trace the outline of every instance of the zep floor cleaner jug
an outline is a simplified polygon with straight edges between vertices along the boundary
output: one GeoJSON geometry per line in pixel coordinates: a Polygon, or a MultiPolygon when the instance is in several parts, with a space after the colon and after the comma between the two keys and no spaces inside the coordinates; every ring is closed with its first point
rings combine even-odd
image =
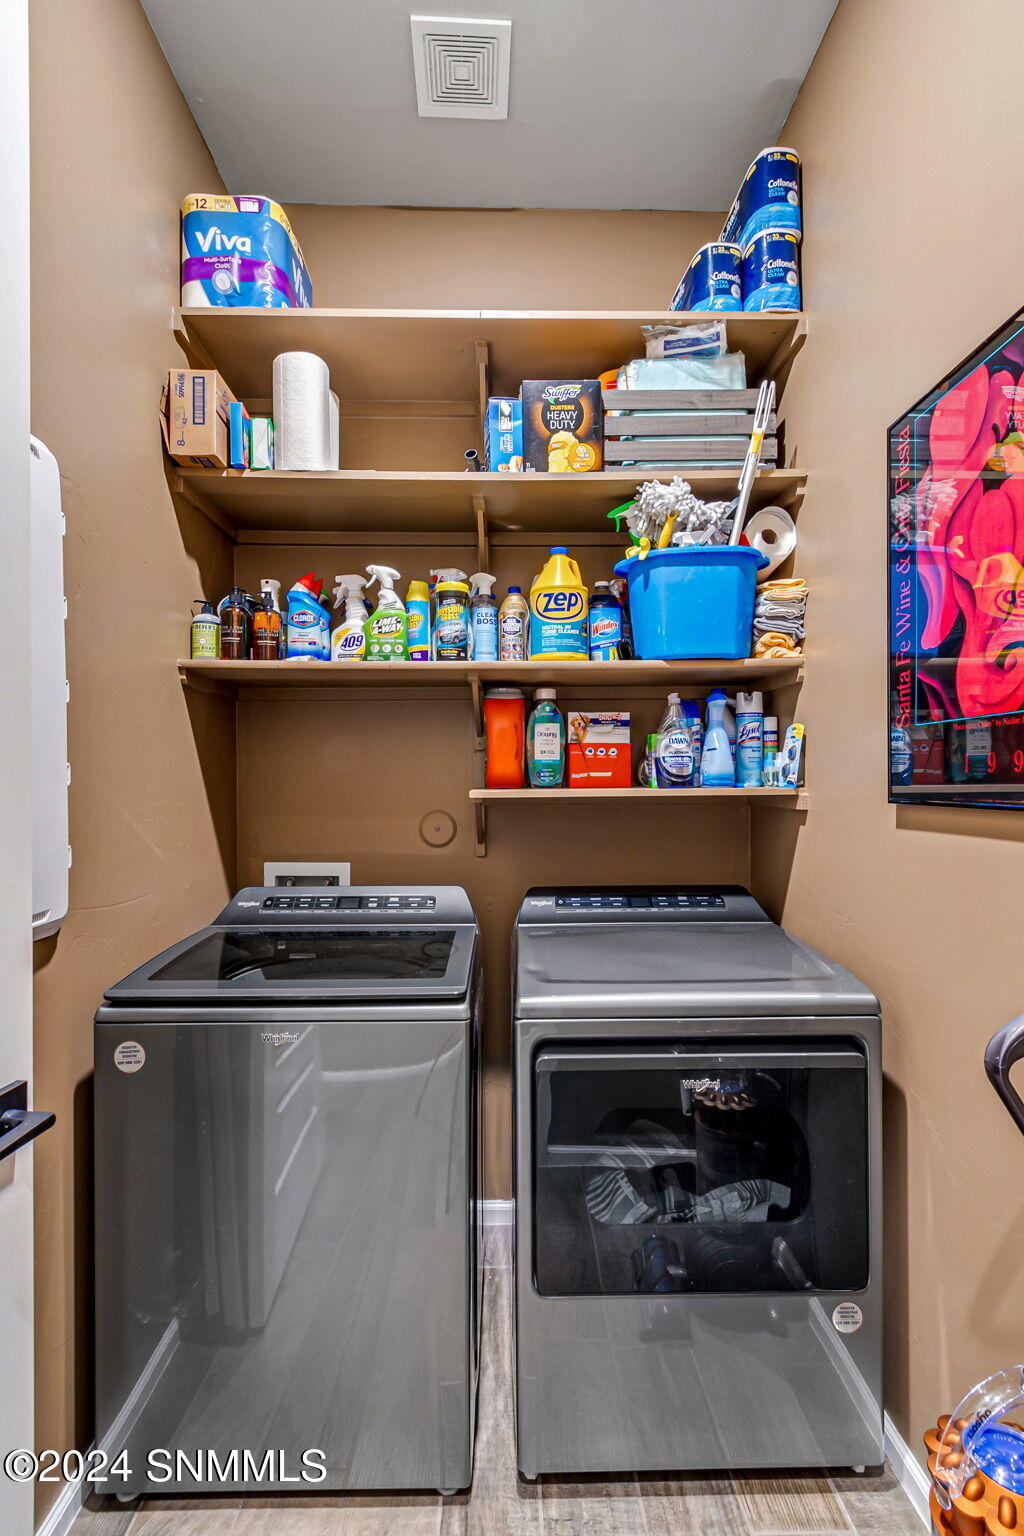
{"type": "Polygon", "coordinates": [[[566,546],[551,547],[549,559],[530,587],[531,659],[588,660],[588,593],[576,561],[570,558],[566,546]]]}

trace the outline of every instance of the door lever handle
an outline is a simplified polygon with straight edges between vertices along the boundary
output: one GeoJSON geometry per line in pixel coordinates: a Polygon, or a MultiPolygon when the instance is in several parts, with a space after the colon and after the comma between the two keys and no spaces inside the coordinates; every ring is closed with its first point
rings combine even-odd
{"type": "Polygon", "coordinates": [[[17,1080],[0,1089],[0,1161],[10,1156],[55,1124],[57,1118],[53,1112],[28,1111],[28,1086],[26,1080],[17,1080]]]}
{"type": "Polygon", "coordinates": [[[1020,1131],[1024,1135],[1024,1102],[1010,1081],[1009,1073],[1014,1064],[1024,1057],[1024,1013],[1007,1024],[992,1037],[985,1051],[985,1068],[989,1079],[1020,1131]]]}

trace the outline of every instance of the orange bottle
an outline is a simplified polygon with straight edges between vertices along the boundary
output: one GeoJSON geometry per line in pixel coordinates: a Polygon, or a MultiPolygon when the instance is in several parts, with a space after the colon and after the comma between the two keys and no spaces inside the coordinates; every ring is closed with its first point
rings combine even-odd
{"type": "Polygon", "coordinates": [[[485,786],[489,788],[508,789],[524,787],[525,782],[524,766],[525,744],[525,696],[519,689],[497,688],[487,692],[484,701],[486,752],[485,786]]]}

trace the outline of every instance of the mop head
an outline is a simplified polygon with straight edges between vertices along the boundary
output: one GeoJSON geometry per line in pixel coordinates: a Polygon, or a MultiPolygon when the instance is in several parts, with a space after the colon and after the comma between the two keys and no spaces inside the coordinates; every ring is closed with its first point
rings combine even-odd
{"type": "Polygon", "coordinates": [[[636,512],[647,536],[656,544],[658,534],[674,512],[677,517],[671,542],[677,546],[710,545],[728,544],[734,509],[734,502],[707,502],[696,496],[688,482],[678,477],[667,483],[648,481],[638,487],[636,512]]]}

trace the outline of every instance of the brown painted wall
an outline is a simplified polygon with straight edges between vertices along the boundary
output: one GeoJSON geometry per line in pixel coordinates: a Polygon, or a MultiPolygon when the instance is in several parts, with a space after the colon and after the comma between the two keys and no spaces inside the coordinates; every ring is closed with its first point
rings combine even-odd
{"type": "Polygon", "coordinates": [[[996,811],[897,809],[886,805],[885,428],[1022,303],[1023,187],[1019,159],[1001,153],[996,125],[1006,83],[1022,76],[1024,47],[1017,6],[1005,0],[972,7],[953,0],[842,0],[781,138],[804,155],[806,208],[805,281],[812,330],[787,390],[788,444],[813,481],[800,521],[802,570],[812,584],[810,662],[800,708],[808,726],[811,809],[799,833],[789,818],[763,817],[753,860],[790,927],[841,960],[877,990],[884,1006],[887,1057],[888,1403],[899,1427],[915,1448],[924,1426],[955,1405],[970,1383],[1021,1357],[1020,1321],[1024,1304],[1024,1146],[984,1080],[981,1052],[992,1031],[1022,1009],[1018,935],[1024,865],[1024,818],[996,811]]]}
{"type": "Polygon", "coordinates": [[[418,209],[289,205],[288,211],[312,277],[315,303],[321,306],[387,308],[447,307],[462,308],[603,309],[666,308],[681,274],[697,247],[720,233],[723,215],[691,212],[418,209]]]}
{"type": "Polygon", "coordinates": [[[180,651],[190,600],[201,590],[200,571],[221,587],[231,572],[227,543],[202,519],[176,515],[165,485],[156,414],[162,371],[181,360],[167,327],[177,282],[177,206],[186,192],[221,183],[137,0],[32,0],[32,430],[54,451],[62,470],[70,685],[71,833],[74,851],[70,915],[56,939],[36,945],[36,1102],[57,1112],[58,1126],[39,1143],[36,1158],[37,1242],[37,1444],[60,1449],[88,1443],[91,1433],[88,1330],[91,1304],[89,1233],[91,1020],[105,986],[215,911],[234,879],[233,732],[227,706],[199,695],[186,702],[170,660],[180,651]]]}

